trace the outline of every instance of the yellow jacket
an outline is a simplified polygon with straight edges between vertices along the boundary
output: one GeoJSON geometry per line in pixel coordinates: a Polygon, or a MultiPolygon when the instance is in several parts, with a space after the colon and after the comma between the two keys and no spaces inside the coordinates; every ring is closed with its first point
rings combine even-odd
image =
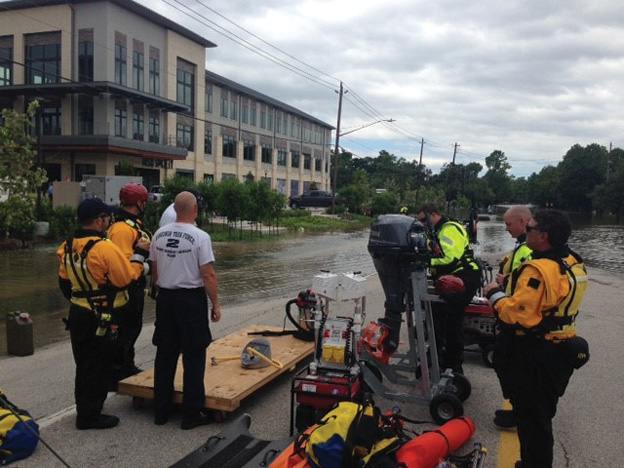
{"type": "Polygon", "coordinates": [[[72,241],[71,256],[66,253],[67,240],[62,244],[56,253],[60,263],[59,272],[60,282],[71,282],[71,295],[70,300],[73,304],[90,309],[93,302],[104,305],[108,305],[107,288],[114,293],[113,308],[124,306],[128,300],[128,296],[126,288],[132,281],[138,279],[144,272],[143,263],[129,261],[118,247],[108,240],[104,239],[96,231],[80,231],[72,241]],[[80,256],[91,240],[93,244],[84,259],[80,256]]]}
{"type": "Polygon", "coordinates": [[[548,258],[533,259],[525,263],[513,274],[511,287],[512,295],[507,295],[500,291],[493,293],[490,298],[500,320],[509,325],[517,325],[528,331],[532,329],[548,339],[563,339],[575,336],[576,332],[574,320],[587,287],[587,274],[580,257],[571,254],[563,260],[570,268],[563,271],[559,262],[548,258]]]}
{"type": "Polygon", "coordinates": [[[439,276],[447,274],[452,274],[463,269],[470,269],[477,270],[478,267],[473,258],[473,252],[465,229],[458,223],[444,218],[435,226],[438,228],[437,235],[438,242],[442,250],[443,257],[432,258],[430,262],[432,272],[434,276],[439,276]]]}
{"type": "Polygon", "coordinates": [[[107,238],[120,248],[126,257],[130,259],[134,252],[134,248],[138,240],[142,238],[147,241],[151,240],[151,233],[144,228],[141,221],[135,217],[123,211],[118,211],[118,220],[112,224],[107,233],[107,238]]]}

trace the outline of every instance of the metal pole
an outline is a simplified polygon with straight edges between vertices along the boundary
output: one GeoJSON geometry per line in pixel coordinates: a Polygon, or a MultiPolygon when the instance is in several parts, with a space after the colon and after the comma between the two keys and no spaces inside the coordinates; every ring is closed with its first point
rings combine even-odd
{"type": "Polygon", "coordinates": [[[338,111],[335,142],[334,165],[333,192],[332,207],[332,214],[335,214],[335,210],[337,187],[338,170],[339,154],[339,147],[340,127],[342,107],[343,89],[343,84],[341,80],[340,84],[339,97],[338,111]]]}

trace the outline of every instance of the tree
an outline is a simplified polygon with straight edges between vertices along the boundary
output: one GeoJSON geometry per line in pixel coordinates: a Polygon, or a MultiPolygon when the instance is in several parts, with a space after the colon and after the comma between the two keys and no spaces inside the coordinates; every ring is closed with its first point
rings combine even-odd
{"type": "Polygon", "coordinates": [[[489,202],[489,204],[501,203],[510,200],[511,194],[511,179],[507,172],[511,167],[507,160],[505,153],[499,150],[495,150],[485,159],[486,166],[488,170],[484,176],[484,178],[495,196],[489,202]]]}
{"type": "Polygon", "coordinates": [[[35,165],[37,153],[34,148],[36,140],[29,132],[39,105],[38,101],[32,101],[29,105],[25,114],[20,114],[12,109],[3,109],[1,113],[3,124],[0,128],[0,186],[8,195],[7,201],[0,204],[0,226],[3,230],[6,238],[12,234],[18,236],[24,242],[32,233],[35,220],[35,211],[37,192],[47,179],[45,170],[35,165]]]}
{"type": "Polygon", "coordinates": [[[558,174],[558,192],[559,196],[558,205],[570,210],[584,212],[592,212],[592,202],[591,195],[596,186],[604,181],[607,165],[608,154],[606,148],[597,144],[592,144],[584,147],[577,144],[570,148],[557,168],[558,174]]]}
{"type": "Polygon", "coordinates": [[[557,198],[558,176],[557,168],[553,166],[544,166],[538,174],[534,173],[528,178],[527,185],[527,190],[530,202],[538,206],[543,207],[553,206],[556,202],[557,198]]]}

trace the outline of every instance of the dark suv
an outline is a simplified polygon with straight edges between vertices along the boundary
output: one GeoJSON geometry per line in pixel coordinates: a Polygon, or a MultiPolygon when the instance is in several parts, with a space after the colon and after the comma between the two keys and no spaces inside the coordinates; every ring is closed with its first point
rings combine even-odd
{"type": "MultiPolygon", "coordinates": [[[[295,197],[291,197],[289,201],[289,206],[294,209],[302,207],[327,207],[331,206],[333,197],[332,194],[326,191],[318,190],[313,190],[309,192],[295,197]]],[[[338,197],[335,204],[339,204],[338,197]]]]}

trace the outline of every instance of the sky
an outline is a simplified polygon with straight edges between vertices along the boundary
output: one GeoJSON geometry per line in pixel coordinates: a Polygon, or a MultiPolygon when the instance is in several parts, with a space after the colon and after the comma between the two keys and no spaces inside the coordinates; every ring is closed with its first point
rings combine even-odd
{"type": "Polygon", "coordinates": [[[335,127],[337,123],[340,82],[344,87],[340,134],[356,130],[340,138],[339,146],[359,157],[376,157],[382,149],[408,161],[419,160],[423,138],[422,162],[436,174],[443,164],[452,162],[456,147],[456,164],[480,163],[485,167],[485,158],[496,149],[504,152],[515,177],[526,177],[548,165],[556,165],[573,145],[593,144],[624,148],[624,8],[622,0],[521,0],[495,1],[437,0],[137,0],[144,5],[181,24],[218,45],[207,50],[206,69],[297,108],[335,127]]]}

